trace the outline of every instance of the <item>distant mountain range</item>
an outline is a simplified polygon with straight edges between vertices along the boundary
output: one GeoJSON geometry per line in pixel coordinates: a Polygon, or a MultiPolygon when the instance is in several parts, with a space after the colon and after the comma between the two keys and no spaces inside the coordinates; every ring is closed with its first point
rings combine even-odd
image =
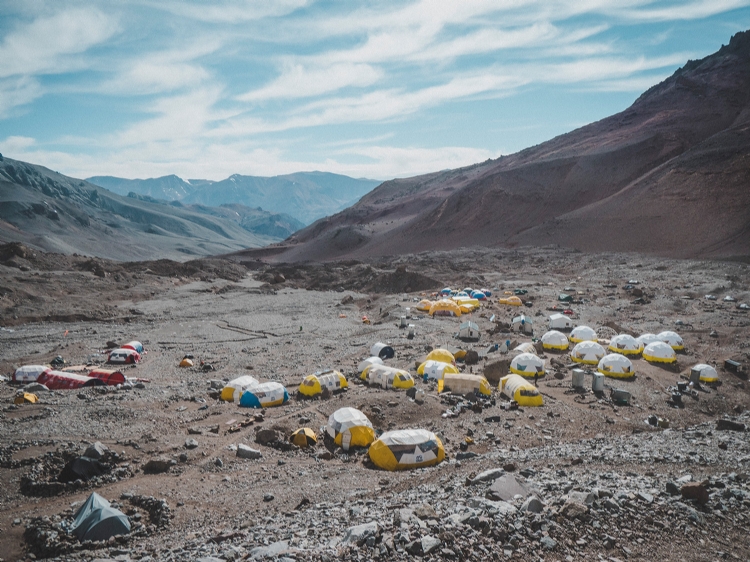
{"type": "Polygon", "coordinates": [[[294,234],[283,245],[237,254],[239,260],[259,258],[282,262],[352,259],[476,246],[505,247],[557,245],[587,251],[637,252],[674,257],[750,259],[750,32],[737,33],[725,47],[701,60],[689,61],[666,80],[644,92],[627,110],[520,152],[464,168],[385,182],[347,210],[319,221],[294,234]]]}
{"type": "Polygon", "coordinates": [[[272,177],[233,175],[221,181],[199,180],[184,180],[175,175],[146,179],[126,179],[109,176],[99,176],[88,178],[89,182],[126,197],[131,192],[157,199],[215,207],[226,204],[239,204],[272,212],[286,214],[306,224],[340,211],[355,203],[364,195],[382,182],[374,180],[351,178],[347,176],[323,172],[301,172],[272,177]]]}
{"type": "Polygon", "coordinates": [[[0,156],[0,242],[18,242],[47,251],[68,254],[77,253],[119,260],[141,260],[167,258],[183,261],[187,258],[225,253],[249,247],[259,247],[281,240],[304,225],[288,215],[272,213],[238,204],[224,205],[217,207],[159,200],[147,195],[122,196],[88,182],[68,177],[40,166],[0,156]]]}

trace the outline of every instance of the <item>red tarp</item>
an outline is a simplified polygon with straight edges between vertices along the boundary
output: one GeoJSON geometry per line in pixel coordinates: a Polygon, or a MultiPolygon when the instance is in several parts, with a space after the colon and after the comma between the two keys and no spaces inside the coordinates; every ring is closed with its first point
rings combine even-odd
{"type": "Polygon", "coordinates": [[[89,377],[98,379],[102,381],[107,385],[116,385],[126,383],[126,377],[119,370],[95,369],[87,373],[89,377]]]}
{"type": "Polygon", "coordinates": [[[51,390],[60,390],[75,389],[87,386],[98,386],[105,385],[105,382],[97,378],[58,371],[50,370],[44,372],[38,377],[37,382],[46,386],[51,390]]]}

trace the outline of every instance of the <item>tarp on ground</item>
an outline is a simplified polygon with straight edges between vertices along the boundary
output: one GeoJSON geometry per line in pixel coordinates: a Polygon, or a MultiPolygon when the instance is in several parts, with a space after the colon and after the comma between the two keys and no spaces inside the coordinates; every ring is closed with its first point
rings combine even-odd
{"type": "Polygon", "coordinates": [[[376,466],[389,471],[412,469],[436,465],[445,459],[445,451],[442,442],[434,433],[424,429],[407,429],[386,432],[370,446],[368,453],[370,458],[376,466]]]}
{"type": "Polygon", "coordinates": [[[375,433],[372,424],[365,414],[357,409],[349,407],[345,407],[337,410],[329,416],[328,423],[326,427],[326,431],[336,444],[347,450],[352,446],[356,446],[365,447],[371,444],[375,439],[375,433]]]}
{"type": "Polygon", "coordinates": [[[13,375],[12,380],[16,382],[33,382],[37,381],[39,376],[46,371],[51,370],[51,367],[42,365],[26,365],[16,369],[13,375]]]}
{"type": "Polygon", "coordinates": [[[264,408],[278,406],[282,405],[288,401],[288,393],[286,388],[280,383],[272,381],[263,383],[251,388],[247,389],[243,392],[239,401],[239,405],[243,407],[256,408],[264,408]]]}
{"type": "Polygon", "coordinates": [[[488,396],[492,395],[492,389],[485,376],[460,373],[456,374],[450,373],[445,373],[443,379],[438,381],[438,393],[449,391],[456,394],[469,394],[473,392],[488,396]]]}
{"type": "Polygon", "coordinates": [[[128,517],[118,510],[111,507],[108,501],[97,494],[93,492],[86,501],[76,513],[72,530],[73,534],[81,541],[104,541],[114,536],[129,534],[131,529],[128,517]]]}
{"type": "Polygon", "coordinates": [[[348,382],[344,375],[338,371],[334,370],[328,370],[315,373],[304,378],[299,388],[300,395],[311,397],[321,394],[325,388],[330,392],[336,392],[348,387],[348,382]]]}
{"type": "Polygon", "coordinates": [[[514,374],[501,378],[498,388],[508,399],[515,400],[521,407],[537,407],[543,405],[543,398],[536,387],[521,376],[514,374]]]}
{"type": "Polygon", "coordinates": [[[96,386],[104,386],[106,382],[92,377],[59,371],[49,370],[41,374],[37,380],[37,382],[44,385],[51,390],[66,390],[75,389],[83,387],[96,386]]]}
{"type": "Polygon", "coordinates": [[[248,375],[244,375],[231,380],[224,386],[220,395],[220,399],[227,402],[238,401],[245,390],[256,386],[260,383],[255,377],[248,375]]]}

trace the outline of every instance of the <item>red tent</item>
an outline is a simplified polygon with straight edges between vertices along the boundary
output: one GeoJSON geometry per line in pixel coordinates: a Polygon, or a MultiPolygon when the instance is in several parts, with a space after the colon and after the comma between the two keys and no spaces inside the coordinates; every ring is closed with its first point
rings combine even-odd
{"type": "Polygon", "coordinates": [[[60,390],[75,389],[88,386],[98,386],[105,385],[105,382],[97,378],[70,373],[52,370],[47,370],[38,377],[37,382],[46,386],[51,390],[60,390]]]}
{"type": "Polygon", "coordinates": [[[107,385],[116,385],[126,383],[126,377],[122,372],[115,370],[110,370],[98,368],[93,370],[88,373],[89,377],[98,379],[102,381],[107,385]]]}
{"type": "Polygon", "coordinates": [[[140,354],[134,350],[122,348],[111,350],[108,357],[108,363],[113,364],[131,364],[139,362],[141,358],[140,354]]]}

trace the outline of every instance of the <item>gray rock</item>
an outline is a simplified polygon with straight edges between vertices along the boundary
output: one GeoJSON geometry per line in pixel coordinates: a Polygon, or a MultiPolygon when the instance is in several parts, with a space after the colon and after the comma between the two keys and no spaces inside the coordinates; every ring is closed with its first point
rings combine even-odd
{"type": "Polygon", "coordinates": [[[643,501],[650,504],[654,501],[654,496],[645,492],[637,492],[637,497],[643,501]]]}
{"type": "Polygon", "coordinates": [[[424,503],[413,510],[414,515],[420,519],[437,519],[438,517],[436,512],[430,504],[424,503]]]}
{"type": "Polygon", "coordinates": [[[225,385],[224,381],[220,380],[211,380],[209,381],[210,387],[211,389],[215,389],[219,390],[223,389],[225,385]]]}
{"type": "Polygon", "coordinates": [[[237,447],[237,451],[236,456],[240,458],[249,459],[261,459],[262,455],[261,451],[252,448],[248,446],[240,443],[237,447]]]}
{"type": "Polygon", "coordinates": [[[574,502],[586,505],[586,506],[590,506],[594,503],[595,498],[594,494],[590,492],[570,491],[568,494],[568,500],[574,502]]]}
{"type": "Polygon", "coordinates": [[[426,555],[429,554],[440,547],[442,544],[441,540],[433,536],[427,535],[422,538],[421,543],[422,552],[426,555]]]}
{"type": "Polygon", "coordinates": [[[406,544],[405,548],[408,553],[413,555],[418,556],[422,555],[422,544],[420,540],[415,540],[406,544]]]}
{"type": "Polygon", "coordinates": [[[490,493],[493,499],[498,499],[504,501],[509,501],[518,495],[525,497],[529,495],[529,490],[525,485],[521,483],[511,474],[505,474],[495,479],[495,480],[490,488],[490,493]]]}
{"type": "Polygon", "coordinates": [[[675,482],[669,481],[666,484],[666,491],[669,495],[673,496],[677,496],[681,494],[680,488],[675,482]]]}
{"type": "Polygon", "coordinates": [[[193,449],[197,448],[200,444],[196,440],[192,438],[188,438],[185,442],[185,448],[189,449],[193,449]]]}
{"type": "Polygon", "coordinates": [[[49,392],[49,388],[45,385],[37,382],[31,382],[20,389],[24,391],[32,393],[39,392],[49,392]]]}
{"type": "Polygon", "coordinates": [[[497,468],[491,469],[482,472],[469,481],[470,484],[477,484],[483,482],[493,481],[498,478],[505,474],[504,470],[501,468],[497,468]]]}
{"type": "Polygon", "coordinates": [[[590,508],[587,505],[568,499],[563,506],[561,510],[561,514],[568,519],[574,519],[579,518],[587,514],[590,508]]]}
{"type": "Polygon", "coordinates": [[[525,512],[536,513],[541,513],[544,507],[541,501],[537,498],[532,496],[526,499],[519,511],[525,512]]]}
{"type": "Polygon", "coordinates": [[[263,445],[267,445],[281,441],[285,438],[279,431],[267,428],[259,429],[256,433],[255,439],[256,443],[263,445]]]}
{"type": "Polygon", "coordinates": [[[547,550],[552,550],[556,548],[557,544],[555,540],[548,536],[544,536],[540,541],[541,545],[547,550]]]}
{"type": "Polygon", "coordinates": [[[470,451],[464,451],[457,453],[455,457],[457,461],[458,460],[465,460],[477,457],[479,456],[478,454],[470,451]]]}
{"type": "Polygon", "coordinates": [[[108,448],[100,442],[98,441],[87,447],[85,451],[83,456],[97,460],[103,457],[108,450],[108,448]]]}
{"type": "Polygon", "coordinates": [[[249,551],[249,557],[255,559],[276,557],[283,552],[289,550],[289,545],[287,541],[278,541],[266,546],[255,547],[249,551]]]}
{"type": "Polygon", "coordinates": [[[477,509],[482,509],[490,513],[503,516],[515,514],[517,510],[514,506],[504,501],[494,501],[483,498],[471,498],[468,502],[469,507],[477,509]]]}
{"type": "Polygon", "coordinates": [[[620,508],[619,504],[613,499],[611,498],[606,498],[603,503],[603,506],[609,510],[618,511],[620,508]]]}
{"type": "Polygon", "coordinates": [[[196,562],[225,562],[225,559],[211,556],[207,556],[209,557],[203,557],[196,560],[196,562]]]}
{"type": "Polygon", "coordinates": [[[158,457],[150,460],[144,465],[143,469],[144,473],[151,474],[155,474],[167,472],[173,465],[177,465],[175,460],[163,457],[158,457]]]}
{"type": "Polygon", "coordinates": [[[361,540],[363,541],[370,536],[377,536],[380,530],[378,523],[373,521],[373,522],[366,523],[350,527],[346,531],[342,541],[345,543],[356,543],[361,540]]]}

